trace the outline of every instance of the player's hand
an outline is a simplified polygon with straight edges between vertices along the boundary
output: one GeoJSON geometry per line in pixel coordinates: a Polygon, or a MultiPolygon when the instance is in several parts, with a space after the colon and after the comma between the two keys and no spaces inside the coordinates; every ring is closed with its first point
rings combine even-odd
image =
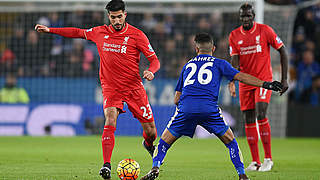
{"type": "Polygon", "coordinates": [[[154,75],[151,71],[145,70],[143,73],[143,78],[148,79],[146,80],[150,81],[154,79],[154,75]]]}
{"type": "Polygon", "coordinates": [[[288,90],[288,84],[287,80],[282,80],[281,83],[283,87],[282,88],[281,93],[280,91],[280,96],[288,90]]]}
{"type": "Polygon", "coordinates": [[[267,82],[264,82],[262,87],[266,89],[267,89],[279,92],[282,91],[283,87],[283,85],[279,82],[277,81],[269,82],[265,81],[267,82]]]}
{"type": "Polygon", "coordinates": [[[35,29],[37,32],[43,32],[48,33],[50,30],[47,26],[41,25],[40,24],[36,24],[35,29]]]}
{"type": "Polygon", "coordinates": [[[228,85],[228,87],[230,94],[232,97],[236,97],[236,94],[235,85],[234,81],[231,81],[228,85]]]}

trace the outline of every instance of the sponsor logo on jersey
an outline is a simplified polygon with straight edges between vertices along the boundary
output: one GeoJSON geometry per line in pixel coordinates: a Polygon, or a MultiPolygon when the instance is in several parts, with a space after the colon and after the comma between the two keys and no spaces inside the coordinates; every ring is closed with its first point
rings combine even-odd
{"type": "Polygon", "coordinates": [[[86,32],[89,32],[93,30],[92,28],[88,29],[87,28],[86,32]]]}
{"type": "Polygon", "coordinates": [[[127,47],[124,45],[115,44],[111,44],[104,42],[102,49],[103,47],[103,51],[113,52],[120,53],[126,53],[127,47]]]}
{"type": "Polygon", "coordinates": [[[149,46],[148,44],[149,50],[150,52],[154,52],[154,51],[150,43],[149,46]]]}
{"type": "Polygon", "coordinates": [[[108,39],[109,37],[109,35],[107,35],[103,37],[105,38],[103,39],[108,39]]]}
{"type": "Polygon", "coordinates": [[[240,47],[240,55],[246,55],[256,53],[262,52],[262,48],[261,45],[254,45],[252,46],[244,47],[240,47]]]}
{"type": "Polygon", "coordinates": [[[243,40],[241,40],[239,41],[238,42],[239,45],[243,44],[243,40]]]}

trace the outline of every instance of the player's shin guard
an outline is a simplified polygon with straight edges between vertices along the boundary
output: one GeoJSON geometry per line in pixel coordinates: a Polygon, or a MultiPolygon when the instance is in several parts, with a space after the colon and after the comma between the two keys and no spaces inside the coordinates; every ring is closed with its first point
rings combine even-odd
{"type": "Polygon", "coordinates": [[[115,138],[114,133],[116,129],[115,127],[111,126],[104,126],[104,130],[102,136],[102,145],[103,155],[104,163],[110,163],[111,157],[115,142],[115,138]]]}
{"type": "Polygon", "coordinates": [[[167,144],[164,140],[160,139],[158,144],[154,153],[153,162],[153,167],[160,167],[160,166],[162,163],[165,157],[168,150],[171,146],[172,145],[167,144]]]}
{"type": "Polygon", "coordinates": [[[238,174],[238,175],[242,174],[246,174],[245,173],[244,167],[242,154],[237,142],[236,139],[232,139],[234,140],[229,143],[230,144],[225,144],[229,151],[230,158],[238,174]]]}
{"type": "Polygon", "coordinates": [[[268,119],[269,118],[265,118],[261,120],[258,120],[259,128],[260,137],[263,144],[265,154],[265,158],[269,158],[272,159],[271,152],[271,130],[270,125],[268,119]]]}
{"type": "Polygon", "coordinates": [[[148,147],[153,146],[153,142],[156,140],[157,136],[157,131],[156,131],[154,136],[148,136],[143,130],[143,136],[145,140],[145,142],[148,147]]]}
{"type": "Polygon", "coordinates": [[[261,164],[259,156],[258,141],[258,134],[256,126],[256,123],[245,124],[245,130],[247,139],[250,149],[252,157],[252,161],[254,161],[258,164],[261,164]]]}

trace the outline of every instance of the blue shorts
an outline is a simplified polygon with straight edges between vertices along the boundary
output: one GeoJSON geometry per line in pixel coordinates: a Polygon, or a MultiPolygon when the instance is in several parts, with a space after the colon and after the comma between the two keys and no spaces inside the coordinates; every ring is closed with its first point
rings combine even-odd
{"type": "Polygon", "coordinates": [[[182,136],[188,136],[192,138],[195,132],[196,126],[199,125],[206,129],[209,133],[212,133],[219,137],[224,135],[225,133],[229,128],[229,127],[224,120],[222,115],[220,111],[216,112],[193,113],[183,112],[182,112],[177,109],[174,115],[169,122],[167,126],[167,128],[172,135],[178,138],[182,136]]]}

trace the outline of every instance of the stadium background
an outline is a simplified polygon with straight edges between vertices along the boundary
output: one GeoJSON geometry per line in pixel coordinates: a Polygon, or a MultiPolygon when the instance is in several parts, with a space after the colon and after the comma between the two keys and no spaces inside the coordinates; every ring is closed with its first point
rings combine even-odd
{"type": "MultiPolygon", "coordinates": [[[[69,39],[47,34],[39,34],[34,31],[34,25],[38,23],[53,27],[68,27],[89,28],[107,23],[104,9],[106,1],[72,0],[57,1],[46,0],[10,1],[0,0],[0,88],[5,84],[5,76],[9,73],[14,73],[18,79],[18,86],[25,88],[29,95],[31,101],[26,104],[9,104],[1,103],[0,108],[0,135],[31,135],[40,136],[45,135],[64,136],[101,134],[104,121],[102,109],[102,98],[98,75],[99,57],[94,44],[88,41],[77,39],[69,39]]],[[[195,55],[192,44],[193,35],[197,32],[207,32],[213,35],[217,49],[215,56],[229,60],[228,49],[228,35],[235,27],[239,26],[238,15],[239,6],[245,1],[228,0],[184,1],[149,1],[127,0],[128,22],[142,29],[148,36],[161,62],[161,68],[153,82],[144,82],[155,117],[159,135],[162,132],[174,110],[173,99],[175,84],[182,67],[187,60],[195,55]]],[[[320,125],[318,121],[320,106],[300,101],[303,91],[311,86],[311,75],[320,75],[318,71],[312,73],[307,76],[300,75],[299,63],[304,62],[303,52],[311,50],[315,62],[319,63],[319,57],[320,1],[293,1],[283,6],[283,1],[271,0],[272,4],[254,1],[259,22],[263,22],[273,27],[284,42],[290,55],[290,90],[283,96],[273,94],[269,110],[269,114],[273,136],[283,137],[288,136],[320,136],[319,132],[315,128],[320,125]]],[[[225,80],[222,85],[219,100],[226,119],[232,127],[237,136],[244,136],[243,119],[239,110],[238,98],[230,98],[225,80]]],[[[142,130],[137,120],[128,112],[120,115],[118,121],[116,135],[140,135],[142,130]]],[[[279,56],[276,51],[272,51],[272,62],[274,78],[279,80],[280,69],[279,56]]],[[[149,64],[143,56],[141,62],[141,71],[149,64]]],[[[202,137],[208,136],[199,129],[197,136],[202,137]]]]}

